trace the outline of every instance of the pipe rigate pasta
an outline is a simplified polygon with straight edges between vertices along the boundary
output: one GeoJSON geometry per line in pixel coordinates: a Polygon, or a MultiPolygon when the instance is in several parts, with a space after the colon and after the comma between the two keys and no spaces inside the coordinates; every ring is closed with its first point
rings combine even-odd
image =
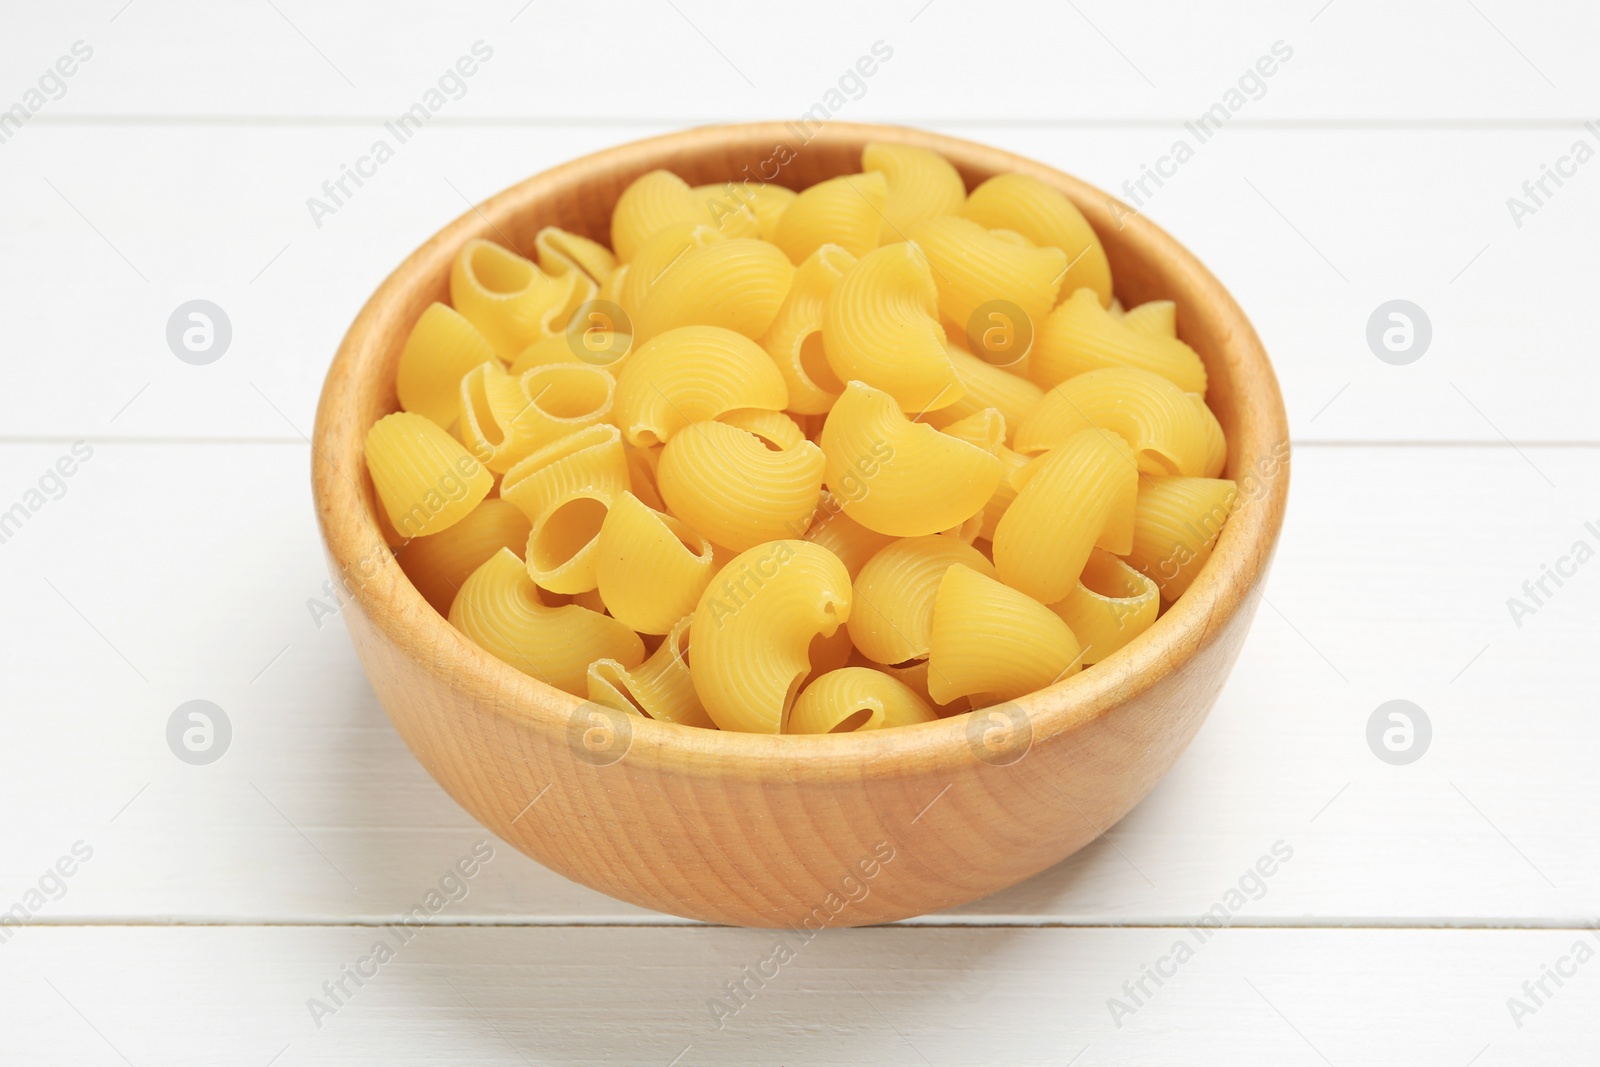
{"type": "Polygon", "coordinates": [[[641,664],[631,668],[614,659],[601,659],[590,665],[587,677],[587,696],[589,700],[621,711],[637,713],[660,721],[695,727],[715,729],[715,724],[705,710],[694,687],[690,671],[688,641],[692,615],[686,615],[675,623],[656,650],[641,664]]]}
{"type": "Polygon", "coordinates": [[[483,335],[502,361],[511,362],[528,344],[560,331],[580,304],[594,295],[594,286],[578,271],[555,276],[546,275],[535,263],[491,242],[479,238],[466,243],[454,261],[450,279],[451,305],[483,335]]]}
{"type": "Polygon", "coordinates": [[[409,335],[401,355],[396,374],[396,390],[402,409],[422,415],[444,427],[449,427],[459,414],[459,383],[464,375],[486,362],[496,362],[498,358],[488,342],[473,325],[452,308],[435,302],[424,310],[409,335]]]}
{"type": "Polygon", "coordinates": [[[871,730],[934,721],[937,717],[934,711],[914,690],[885,673],[867,667],[843,667],[822,675],[802,689],[790,714],[787,732],[803,734],[841,733],[871,730]]]}
{"type": "Polygon", "coordinates": [[[824,342],[824,314],[828,297],[841,278],[857,262],[854,257],[838,245],[824,245],[809,256],[796,268],[789,291],[761,343],[783,376],[788,390],[790,410],[803,414],[823,414],[830,408],[844,387],[828,362],[824,342]]]}
{"type": "Polygon", "coordinates": [[[878,246],[887,194],[887,182],[881,173],[868,173],[842,176],[818,183],[805,190],[783,211],[772,240],[797,266],[824,244],[838,245],[856,257],[863,256],[878,246]]]}
{"type": "Polygon", "coordinates": [[[644,174],[629,185],[620,196],[613,211],[611,225],[612,246],[618,261],[630,263],[645,241],[667,226],[677,223],[717,227],[705,202],[681,178],[667,171],[657,170],[644,174]]]}
{"type": "Polygon", "coordinates": [[[1048,606],[1065,621],[1083,646],[1082,663],[1086,666],[1099,662],[1124,646],[1149,627],[1157,619],[1160,598],[1158,587],[1153,580],[1116,556],[1097,549],[1092,552],[1075,588],[1063,599],[1048,606]]]}
{"type": "Polygon", "coordinates": [[[519,552],[524,548],[530,529],[529,520],[513,505],[497,497],[485,499],[461,520],[438,533],[410,539],[396,553],[397,561],[420,593],[440,615],[447,615],[458,590],[471,573],[503,547],[519,552]]]}
{"type": "Polygon", "coordinates": [[[972,191],[959,213],[985,228],[1014,231],[1038,246],[1059,248],[1069,261],[1059,290],[1066,296],[1081,288],[1091,288],[1102,307],[1113,300],[1111,271],[1104,247],[1085,217],[1066,197],[1037,178],[1020,174],[1001,174],[986,180],[972,191]]]}
{"type": "Polygon", "coordinates": [[[712,577],[714,564],[712,542],[680,519],[648,507],[634,495],[626,491],[613,498],[600,527],[595,554],[595,573],[600,596],[610,615],[642,634],[666,634],[675,622],[691,613],[712,577]]]}
{"type": "Polygon", "coordinates": [[[1075,375],[1106,367],[1135,367],[1163,375],[1185,392],[1204,394],[1207,382],[1205,367],[1192,348],[1174,337],[1159,336],[1131,329],[1100,306],[1092,292],[1081,289],[1055,308],[1037,328],[1027,373],[1035,383],[1047,389],[1075,375]]]}
{"type": "Polygon", "coordinates": [[[755,342],[735,332],[717,326],[687,326],[667,331],[640,345],[630,354],[627,366],[619,373],[616,405],[618,424],[631,445],[651,445],[666,442],[675,432],[694,422],[710,419],[737,408],[783,409],[787,406],[787,387],[770,357],[755,342]]]}
{"type": "Polygon", "coordinates": [[[817,505],[826,463],[821,448],[803,439],[793,448],[773,448],[754,433],[715,420],[693,423],[672,436],[662,453],[656,477],[659,490],[670,510],[718,544],[741,551],[769,541],[799,537],[805,532],[817,505]]]}
{"type": "Polygon", "coordinates": [[[701,325],[720,326],[753,338],[760,338],[771,325],[789,291],[796,269],[775,246],[756,239],[735,238],[687,248],[654,282],[633,317],[634,338],[642,342],[678,326],[701,325]]]}
{"type": "Polygon", "coordinates": [[[376,422],[366,435],[364,447],[367,465],[378,497],[394,529],[404,538],[433,535],[466,517],[493,488],[493,473],[435,422],[419,414],[398,411],[376,422]]]}
{"type": "Polygon", "coordinates": [[[1067,267],[1067,255],[1055,247],[1034,247],[1021,239],[1008,239],[960,216],[946,216],[927,220],[912,228],[911,235],[928,259],[937,288],[939,312],[947,321],[965,326],[980,306],[997,300],[1015,305],[1035,323],[1041,321],[1054,305],[1067,267]]]}
{"type": "Polygon", "coordinates": [[[946,569],[959,563],[993,579],[996,569],[977,549],[941,534],[896,540],[871,558],[856,577],[849,631],[857,651],[877,664],[899,664],[929,655],[934,599],[946,569]]]}
{"type": "Polygon", "coordinates": [[[732,560],[703,595],[695,613],[690,636],[692,678],[706,710],[721,729],[780,733],[800,688],[811,669],[809,651],[815,637],[832,637],[848,620],[851,608],[851,583],[842,563],[828,551],[806,541],[780,540],[749,549],[732,560]]]}
{"type": "Polygon", "coordinates": [[[551,608],[543,603],[522,562],[512,550],[503,548],[473,572],[462,586],[450,610],[449,621],[466,636],[498,658],[529,675],[574,695],[586,694],[588,665],[598,659],[613,659],[631,668],[644,660],[644,647],[639,637],[617,620],[575,604],[551,608]]]}
{"type": "Polygon", "coordinates": [[[865,145],[862,156],[862,169],[866,172],[881,172],[886,179],[887,189],[879,240],[882,245],[905,239],[913,227],[930,218],[958,213],[966,197],[965,185],[955,167],[935,152],[913,146],[876,142],[865,145]]]}
{"type": "Polygon", "coordinates": [[[1132,446],[1141,472],[1160,475],[1204,476],[1219,473],[1226,449],[1222,431],[1214,416],[1197,395],[1184,393],[1168,379],[1149,371],[1127,367],[1102,369],[1075,375],[1051,389],[1026,417],[1015,435],[1015,450],[1029,455],[1044,452],[1083,428],[1097,427],[1115,431],[1132,446]]]}
{"type": "Polygon", "coordinates": [[[1126,555],[1129,564],[1151,578],[1160,588],[1163,600],[1171,602],[1186,591],[1210,555],[1223,526],[1231,512],[1236,494],[1236,483],[1226,479],[1179,477],[1140,477],[1135,507],[1132,543],[1126,555]]]}
{"type": "Polygon", "coordinates": [[[928,662],[928,686],[931,697],[942,704],[965,696],[986,704],[1010,700],[1059,681],[1081,669],[1081,649],[1075,634],[1056,613],[1018,590],[960,564],[952,564],[943,575],[935,596],[928,662]]]}

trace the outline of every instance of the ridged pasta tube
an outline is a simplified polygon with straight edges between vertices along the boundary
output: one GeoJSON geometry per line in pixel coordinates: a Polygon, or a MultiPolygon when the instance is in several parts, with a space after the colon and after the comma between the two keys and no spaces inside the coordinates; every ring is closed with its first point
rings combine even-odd
{"type": "Polygon", "coordinates": [[[1020,470],[1014,480],[1019,483],[1017,496],[998,521],[993,541],[994,559],[999,579],[1046,605],[1058,601],[1071,592],[1095,546],[1117,554],[1127,553],[1132,541],[1138,477],[1134,455],[1125,441],[1114,432],[1086,428],[1020,470]]]}
{"type": "Polygon", "coordinates": [[[612,246],[618,261],[629,263],[646,240],[667,226],[678,222],[715,227],[715,223],[703,200],[679,177],[667,171],[655,170],[640,176],[623,191],[613,210],[611,225],[612,246]]]}
{"type": "Polygon", "coordinates": [[[1092,292],[1081,289],[1055,308],[1038,327],[1028,366],[1029,375],[1035,383],[1046,389],[1083,372],[1110,367],[1135,367],[1162,375],[1184,391],[1203,395],[1208,381],[1204,365],[1193,349],[1174,337],[1158,336],[1132,329],[1102,309],[1092,292]]]}
{"type": "Polygon", "coordinates": [[[493,488],[494,478],[487,468],[435,422],[419,414],[398,411],[375,422],[365,437],[364,455],[379,501],[394,529],[405,539],[436,534],[466,517],[493,488]]]}
{"type": "Polygon", "coordinates": [[[529,520],[514,506],[499,498],[491,497],[484,500],[463,519],[439,533],[411,539],[397,553],[397,561],[420,593],[441,616],[447,616],[457,592],[468,576],[503,547],[520,553],[524,549],[530,529],[529,520]]]}
{"type": "Polygon", "coordinates": [[[977,550],[949,536],[929,535],[895,541],[873,556],[854,579],[854,598],[849,626],[852,641],[859,652],[874,663],[893,665],[929,655],[935,595],[947,569],[959,563],[991,578],[995,576],[994,566],[977,550]]]}
{"type": "Polygon", "coordinates": [[[863,526],[893,536],[918,536],[956,527],[984,509],[1001,477],[1001,461],[983,449],[906,418],[891,395],[852,380],[828,416],[820,438],[826,460],[825,482],[842,509],[863,526]]]}
{"type": "Polygon", "coordinates": [[[721,326],[752,338],[760,338],[771,325],[790,288],[796,269],[776,246],[756,239],[737,238],[691,247],[655,281],[633,319],[635,339],[642,342],[672,328],[693,325],[721,326]]]}
{"type": "Polygon", "coordinates": [[[1066,597],[1050,606],[1068,625],[1083,646],[1082,662],[1086,666],[1099,662],[1123,647],[1154,623],[1159,612],[1160,596],[1155,582],[1119,558],[1097,549],[1093,551],[1075,588],[1066,597]]]}
{"type": "Polygon", "coordinates": [[[492,470],[503,473],[537,449],[557,439],[602,421],[611,411],[615,390],[615,380],[601,368],[576,363],[536,366],[517,376],[508,374],[498,362],[488,362],[463,377],[460,388],[460,431],[464,444],[492,470]]]}
{"type": "Polygon", "coordinates": [[[756,408],[778,411],[787,407],[787,390],[781,375],[766,352],[750,339],[730,330],[713,326],[685,326],[665,332],[636,347],[618,377],[615,418],[629,444],[645,446],[666,442],[674,433],[693,422],[711,419],[736,408],[756,408]]]}
{"type": "Polygon", "coordinates": [[[531,676],[574,695],[586,694],[588,665],[599,659],[611,659],[631,668],[644,660],[644,647],[638,636],[617,620],[577,605],[546,607],[517,555],[503,548],[470,575],[455,598],[448,619],[462,633],[496,657],[531,676]]]}
{"type": "Polygon", "coordinates": [[[597,587],[605,606],[612,616],[639,633],[666,634],[677,621],[692,612],[713,574],[714,561],[712,543],[679,518],[652,509],[626,490],[613,498],[599,531],[595,563],[597,587]]]}
{"type": "Polygon", "coordinates": [[[964,696],[995,702],[1009,700],[1048,686],[1081,669],[1080,644],[1066,623],[1048,608],[1023,593],[958,563],[949,567],[940,581],[935,599],[928,665],[929,695],[942,705],[964,696]]]}
{"type": "Polygon", "coordinates": [[[884,672],[865,667],[843,667],[824,674],[804,688],[795,702],[785,733],[814,734],[857,732],[934,721],[937,717],[932,708],[909,687],[884,672]]]}
{"type": "Polygon", "coordinates": [[[1053,387],[1029,413],[1015,434],[1015,449],[1025,454],[1040,454],[1085,428],[1097,427],[1115,431],[1131,445],[1141,472],[1160,475],[1214,476],[1220,472],[1227,445],[1220,424],[1197,394],[1184,393],[1171,381],[1155,373],[1131,367],[1092,370],[1075,376],[1053,387]]]}
{"type": "Polygon", "coordinates": [[[1093,291],[1102,307],[1112,301],[1112,277],[1103,245],[1083,214],[1061,192],[1030,176],[1015,173],[996,175],[974,189],[959,213],[986,228],[1014,231],[1036,245],[1062,249],[1069,262],[1059,290],[1064,295],[1085,287],[1093,291]]]}
{"type": "Polygon", "coordinates": [[[772,358],[784,379],[789,393],[789,409],[800,414],[823,414],[830,408],[844,387],[827,360],[824,342],[825,309],[829,295],[842,277],[856,262],[855,258],[837,245],[824,245],[803,261],[796,270],[788,294],[760,343],[772,358]]]}
{"type": "Polygon", "coordinates": [[[509,362],[532,342],[561,330],[576,307],[593,294],[593,287],[581,273],[573,272],[553,277],[544,273],[532,261],[489,241],[474,238],[463,247],[453,263],[450,279],[451,300],[455,309],[478,329],[502,361],[509,362]]]}
{"type": "Polygon", "coordinates": [[[1209,558],[1220,532],[1231,513],[1236,493],[1236,483],[1226,479],[1179,477],[1140,477],[1131,548],[1125,555],[1129,564],[1152,579],[1160,587],[1162,599],[1173,601],[1187,590],[1209,558]]]}
{"type": "Polygon", "coordinates": [[[617,259],[610,249],[595,241],[554,226],[546,226],[539,231],[534,241],[540,268],[548,275],[554,276],[572,271],[580,272],[597,286],[602,285],[617,267],[617,259]]]}
{"type": "Polygon", "coordinates": [[[481,364],[499,361],[494,350],[474,326],[452,308],[440,303],[433,303],[424,311],[411,331],[401,355],[396,375],[396,388],[402,410],[423,415],[447,429],[457,417],[459,412],[459,384],[463,376],[481,364]]]}
{"type": "Polygon", "coordinates": [[[848,575],[839,559],[813,543],[785,539],[758,546],[734,558],[701,597],[691,629],[691,672],[695,687],[708,713],[721,729],[779,734],[802,684],[810,671],[809,651],[815,637],[832,637],[849,619],[852,592],[848,575]]]}
{"type": "Polygon", "coordinates": [[[716,728],[694,689],[688,657],[688,639],[692,616],[687,614],[673,626],[657,649],[641,664],[631,668],[614,659],[600,659],[590,665],[587,674],[587,695],[589,700],[622,711],[639,713],[655,720],[702,728],[716,728]]]}
{"type": "Polygon", "coordinates": [[[879,240],[880,245],[905,240],[913,227],[927,219],[958,213],[966,197],[965,185],[956,168],[940,155],[927,149],[873,141],[865,146],[862,157],[863,172],[882,172],[888,185],[879,240]]]}
{"type": "Polygon", "coordinates": [[[782,213],[772,240],[797,265],[825,244],[837,245],[859,258],[878,246],[888,188],[884,175],[877,173],[841,176],[818,183],[804,190],[782,213]]]}
{"type": "Polygon", "coordinates": [[[924,221],[913,228],[910,235],[927,256],[938,291],[938,308],[946,320],[965,326],[980,306],[997,300],[1015,304],[1035,325],[1043,320],[1055,303],[1067,264],[1066,254],[1055,247],[1034,247],[999,235],[964,217],[946,216],[924,221]]]}
{"type": "Polygon", "coordinates": [[[740,551],[768,541],[797,537],[805,532],[819,500],[825,465],[822,449],[803,438],[792,448],[773,449],[753,433],[716,421],[693,422],[672,436],[663,450],[657,472],[657,487],[671,511],[716,543],[740,551]]]}

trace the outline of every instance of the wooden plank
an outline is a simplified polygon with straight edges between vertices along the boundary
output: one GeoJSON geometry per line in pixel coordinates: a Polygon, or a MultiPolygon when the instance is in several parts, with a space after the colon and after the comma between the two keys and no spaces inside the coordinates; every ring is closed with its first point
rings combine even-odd
{"type": "Polygon", "coordinates": [[[977,9],[944,0],[870,8],[834,0],[748,19],[743,10],[718,0],[527,7],[524,0],[461,8],[410,1],[375,11],[367,4],[330,8],[298,0],[226,11],[192,0],[144,0],[126,11],[120,2],[45,6],[28,12],[0,49],[17,94],[81,38],[95,53],[40,115],[394,115],[414,104],[476,40],[494,54],[440,114],[573,120],[649,115],[683,122],[795,116],[822,102],[843,117],[889,121],[1191,118],[1215,102],[1279,39],[1293,56],[1238,113],[1242,118],[1276,120],[1537,119],[1590,117],[1575,106],[1600,87],[1583,46],[1597,30],[1596,14],[1551,3],[1414,4],[1399,10],[1372,0],[1296,4],[1159,2],[1130,9],[1102,0],[1063,6],[1007,0],[977,9]],[[880,40],[893,53],[860,88],[841,77],[880,40]]]}
{"type": "Polygon", "coordinates": [[[826,930],[812,937],[733,929],[417,929],[406,943],[388,928],[29,929],[0,950],[0,988],[10,1009],[0,1041],[7,1062],[101,1064],[273,1063],[280,1066],[359,1063],[458,1064],[925,1064],[1002,1062],[1012,1064],[1477,1064],[1584,1062],[1593,1050],[1593,1019],[1600,1001],[1593,931],[1189,930],[1184,929],[826,930]],[[1513,1019],[1509,999],[1530,1003],[1522,983],[1544,980],[1534,1012],[1513,1019]],[[334,1000],[323,988],[359,966],[369,975],[334,1000]],[[1560,987],[1543,975],[1545,966],[1568,972],[1560,987]],[[381,941],[392,955],[380,964],[373,949],[381,941]],[[1166,971],[1159,987],[1144,971],[1166,971]],[[749,991],[734,1000],[729,982],[749,991]]]}
{"type": "MultiPolygon", "coordinates": [[[[535,135],[499,128],[431,129],[418,136],[318,228],[305,205],[382,131],[374,127],[107,126],[37,129],[7,146],[0,193],[17,207],[0,281],[30,312],[17,317],[12,386],[0,399],[0,426],[11,436],[266,437],[291,440],[308,431],[323,374],[345,328],[378,281],[428,234],[476,200],[552,164],[661,127],[561,129],[535,135]],[[207,367],[181,362],[167,346],[166,325],[177,306],[198,297],[220,304],[233,324],[229,351],[207,367]],[[69,364],[85,372],[67,388],[60,369],[69,364]]],[[[1185,241],[1238,296],[1274,355],[1297,440],[1594,441],[1597,435],[1587,398],[1600,384],[1584,319],[1572,313],[1600,283],[1584,236],[1600,225],[1600,199],[1588,194],[1584,172],[1517,229],[1504,202],[1572,139],[1563,131],[1263,130],[1233,130],[1204,145],[1164,187],[1133,187],[1149,215],[1185,241]],[[1425,356],[1407,367],[1381,362],[1365,341],[1368,319],[1380,304],[1398,298],[1414,301],[1430,317],[1433,340],[1425,356]]],[[[1066,132],[1038,127],[983,129],[957,126],[949,132],[990,140],[1120,190],[1171,148],[1169,130],[1131,128],[1066,132]]]]}
{"type": "MultiPolygon", "coordinates": [[[[1586,565],[1516,626],[1505,603],[1582,539],[1595,546],[1600,463],[1589,448],[1303,447],[1297,454],[1291,508],[1268,600],[1217,709],[1175,771],[1107,838],[1033,881],[930,922],[1174,923],[1197,916],[1279,839],[1295,852],[1248,914],[1256,923],[1549,925],[1600,912],[1600,861],[1590,846],[1600,811],[1600,783],[1586,768],[1599,737],[1591,706],[1598,670],[1589,651],[1597,610],[1586,565]],[[1366,724],[1377,706],[1394,698],[1416,701],[1433,721],[1432,749],[1409,767],[1381,763],[1367,747],[1366,724]]],[[[15,608],[0,623],[0,670],[9,682],[8,742],[0,748],[0,805],[8,814],[8,847],[0,853],[0,894],[13,901],[80,838],[96,850],[63,899],[41,908],[41,921],[382,921],[399,913],[479,832],[424,774],[386,723],[334,616],[315,618],[326,580],[309,505],[304,445],[104,443],[0,551],[0,596],[15,608]],[[190,767],[169,752],[164,730],[174,709],[193,698],[215,701],[232,719],[233,745],[219,763],[190,767]]],[[[507,851],[486,869],[461,917],[475,921],[643,921],[651,916],[576,886],[507,851]]],[[[22,500],[66,446],[0,446],[0,504],[22,500]]]]}

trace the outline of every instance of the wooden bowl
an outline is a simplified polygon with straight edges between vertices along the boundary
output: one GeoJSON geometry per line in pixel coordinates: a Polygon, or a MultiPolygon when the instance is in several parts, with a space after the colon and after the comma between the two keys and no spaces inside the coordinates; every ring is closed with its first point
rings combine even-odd
{"type": "Polygon", "coordinates": [[[424,244],[384,281],[351,325],[327,376],[315,424],[312,483],[331,570],[352,594],[343,616],[373,688],[414,755],[462,806],[498,836],[566,877],[647,908],[719,923],[814,928],[879,923],[958,905],[1023,881],[1093,841],[1144,797],[1184,750],[1216,699],[1244,640],[1280,527],[1288,487],[1286,418],[1274,373],[1252,326],[1221,284],[1174,239],[1095,188],[1023,157],[965,141],[903,128],[831,123],[809,133],[793,122],[696,129],[612,148],[534,176],[467,212],[424,244]],[[1210,373],[1209,403],[1228,434],[1229,470],[1245,501],[1225,526],[1212,558],[1182,599],[1128,647],[1075,677],[1001,707],[906,728],[835,736],[777,736],[711,731],[606,713],[494,659],[451,627],[413,588],[384,542],[362,456],[363,436],[375,420],[397,408],[393,377],[408,330],[431,301],[447,300],[450,262],[468,239],[485,238],[531,252],[536,231],[553,224],[606,242],[613,203],[633,178],[666,167],[695,185],[762,177],[797,189],[860,168],[862,147],[873,140],[925,146],[951,160],[971,187],[997,172],[1022,171],[1061,189],[1084,212],[1104,242],[1122,302],[1174,299],[1183,338],[1199,352],[1210,373]]]}

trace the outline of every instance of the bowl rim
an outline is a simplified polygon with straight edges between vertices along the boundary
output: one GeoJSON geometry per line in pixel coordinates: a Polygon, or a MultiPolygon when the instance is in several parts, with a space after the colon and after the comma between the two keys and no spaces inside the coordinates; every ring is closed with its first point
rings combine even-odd
{"type": "MultiPolygon", "coordinates": [[[[499,223],[550,195],[624,168],[642,171],[734,141],[771,144],[795,137],[794,123],[766,122],[696,127],[602,149],[533,175],[474,205],[424,242],[384,279],[355,318],[337,350],[322,388],[311,442],[313,495],[326,554],[352,601],[377,630],[436,675],[506,720],[553,734],[568,730],[574,712],[590,703],[526,675],[470,641],[433,610],[405,576],[383,536],[361,453],[366,427],[348,410],[366,369],[380,357],[390,331],[410,328],[395,309],[413,304],[420,289],[436,290],[457,249],[475,236],[495,240],[499,223]],[[346,472],[359,471],[359,487],[346,472]]],[[[1208,646],[1240,610],[1252,610],[1280,531],[1289,488],[1289,438],[1283,401],[1271,364],[1251,324],[1227,290],[1187,249],[1131,207],[1075,177],[1004,149],[908,127],[829,121],[806,140],[844,146],[880,141],[931,147],[965,170],[1031,173],[1067,194],[1103,238],[1112,227],[1146,259],[1159,253],[1204,303],[1200,317],[1215,320],[1217,356],[1228,362],[1236,386],[1235,431],[1229,440],[1229,475],[1240,480],[1239,457],[1261,458],[1268,450],[1280,461],[1260,498],[1230,515],[1209,559],[1189,588],[1151,627],[1108,658],[1056,684],[1007,702],[1022,710],[1032,746],[1096,721],[1156,686],[1208,646]]],[[[784,735],[707,730],[632,715],[628,762],[705,777],[786,775],[827,782],[959,769],[980,762],[972,740],[978,709],[923,724],[840,735],[784,735]]]]}

